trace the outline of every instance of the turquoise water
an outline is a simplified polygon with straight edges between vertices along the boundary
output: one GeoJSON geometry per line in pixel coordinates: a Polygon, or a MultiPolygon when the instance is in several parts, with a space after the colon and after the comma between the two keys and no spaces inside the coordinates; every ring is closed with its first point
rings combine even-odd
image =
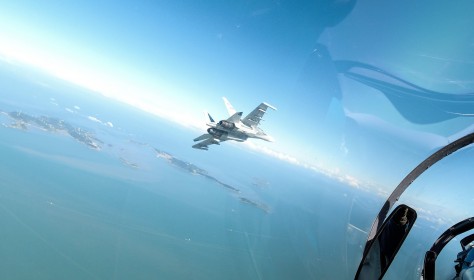
{"type": "Polygon", "coordinates": [[[105,99],[61,85],[49,91],[43,88],[32,94],[24,90],[34,90],[34,85],[16,87],[12,79],[0,99],[1,111],[20,111],[35,116],[43,115],[63,119],[73,125],[89,130],[104,142],[100,151],[93,150],[64,133],[52,133],[33,128],[22,130],[7,127],[12,121],[1,114],[0,139],[0,260],[0,278],[5,279],[319,279],[326,278],[351,279],[357,267],[366,235],[360,229],[367,230],[381,202],[373,195],[358,191],[326,176],[231,145],[222,146],[207,153],[190,148],[195,132],[180,127],[117,103],[104,103],[105,99]],[[195,175],[155,156],[154,147],[207,170],[211,176],[240,190],[234,192],[203,176],[195,175]],[[114,123],[112,128],[90,121],[88,115],[114,123]],[[241,197],[266,206],[267,212],[254,205],[242,202],[241,197]],[[81,108],[73,114],[66,110],[77,105],[81,108]],[[123,163],[137,164],[137,169],[123,163]]]}
{"type": "MultiPolygon", "coordinates": [[[[24,131],[1,127],[0,174],[0,217],[2,221],[0,258],[6,261],[0,264],[1,277],[9,279],[246,279],[278,279],[347,276],[346,263],[351,263],[353,269],[356,259],[348,261],[344,241],[347,232],[346,223],[334,223],[334,219],[350,219],[346,200],[341,201],[343,187],[335,183],[329,184],[306,171],[289,168],[273,179],[267,176],[285,165],[269,168],[268,174],[265,170],[259,175],[269,179],[269,186],[251,192],[252,186],[241,187],[243,193],[236,194],[203,177],[190,174],[145,151],[135,153],[135,160],[146,163],[136,170],[120,163],[112,152],[92,150],[69,137],[38,131],[24,131]],[[271,208],[270,214],[239,200],[240,194],[261,200],[271,208]],[[345,269],[336,269],[341,263],[345,269]]],[[[130,143],[130,150],[141,150],[130,143]]]]}
{"type": "MultiPolygon", "coordinates": [[[[119,128],[108,128],[89,121],[82,115],[72,115],[57,109],[48,114],[46,108],[39,106],[35,115],[58,117],[94,133],[104,142],[101,151],[93,150],[64,133],[52,133],[33,128],[22,130],[5,127],[12,122],[5,115],[1,115],[0,138],[0,246],[0,278],[5,279],[332,279],[352,279],[359,263],[367,231],[383,201],[380,197],[348,186],[326,176],[231,145],[219,147],[211,152],[195,151],[188,146],[193,133],[134,110],[108,105],[128,117],[110,117],[119,128]],[[195,175],[156,156],[154,148],[163,150],[208,171],[209,175],[240,190],[236,193],[203,176],[195,175]],[[257,206],[242,202],[242,197],[267,206],[268,213],[257,206]],[[133,168],[123,161],[139,166],[133,168]]],[[[429,240],[437,237],[435,231],[429,239],[424,238],[426,232],[420,229],[431,227],[429,223],[416,223],[415,236],[408,239],[386,279],[400,279],[399,268],[406,272],[405,279],[416,278],[420,271],[404,269],[422,264],[416,262],[429,247],[429,240]]],[[[445,271],[450,274],[453,252],[444,257],[445,271]]],[[[21,110],[21,101],[10,102],[10,109],[21,110]]]]}

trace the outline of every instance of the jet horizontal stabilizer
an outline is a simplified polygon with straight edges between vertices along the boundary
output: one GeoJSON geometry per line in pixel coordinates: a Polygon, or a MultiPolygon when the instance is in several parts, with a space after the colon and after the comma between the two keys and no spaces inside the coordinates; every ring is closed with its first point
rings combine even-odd
{"type": "Polygon", "coordinates": [[[204,134],[194,139],[195,143],[197,141],[199,141],[211,138],[213,136],[209,134],[204,134]]]}
{"type": "Polygon", "coordinates": [[[208,146],[200,146],[200,144],[195,144],[197,145],[193,145],[192,148],[203,150],[207,150],[206,151],[209,149],[208,146]]]}

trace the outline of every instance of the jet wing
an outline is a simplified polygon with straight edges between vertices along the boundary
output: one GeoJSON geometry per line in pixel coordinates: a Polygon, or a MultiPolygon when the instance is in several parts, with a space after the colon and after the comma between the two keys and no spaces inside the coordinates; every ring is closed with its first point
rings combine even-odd
{"type": "Polygon", "coordinates": [[[241,122],[250,127],[254,127],[258,126],[260,122],[268,108],[270,108],[274,110],[276,110],[276,108],[264,102],[263,102],[243,119],[241,122]]]}
{"type": "Polygon", "coordinates": [[[204,134],[194,139],[195,143],[197,141],[202,141],[192,146],[193,148],[198,149],[204,150],[208,150],[208,146],[214,144],[220,145],[220,141],[221,142],[226,140],[221,140],[215,139],[212,135],[208,134],[204,134]]]}
{"type": "Polygon", "coordinates": [[[241,118],[243,113],[241,112],[237,112],[235,113],[227,119],[228,122],[235,123],[239,122],[241,118]]]}

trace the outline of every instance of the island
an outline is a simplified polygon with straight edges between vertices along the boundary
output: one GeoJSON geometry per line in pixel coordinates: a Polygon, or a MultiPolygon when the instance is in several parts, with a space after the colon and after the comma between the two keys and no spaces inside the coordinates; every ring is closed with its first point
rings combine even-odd
{"type": "Polygon", "coordinates": [[[155,148],[156,153],[158,158],[164,159],[174,166],[193,174],[202,176],[216,183],[221,186],[230,190],[239,194],[240,190],[239,189],[223,182],[214,177],[209,175],[207,171],[196,166],[188,162],[179,159],[168,153],[155,148]]]}
{"type": "Polygon", "coordinates": [[[253,180],[252,185],[259,188],[265,188],[269,187],[270,183],[267,181],[261,178],[254,177],[253,180]]]}
{"type": "MultiPolygon", "coordinates": [[[[179,159],[175,157],[171,154],[161,150],[154,148],[157,157],[166,160],[170,164],[186,172],[196,175],[202,176],[211,181],[235,193],[241,194],[241,191],[237,188],[233,186],[223,182],[211,175],[205,170],[194,165],[190,163],[179,159]]],[[[258,202],[240,195],[238,195],[238,199],[243,203],[253,206],[263,211],[267,214],[271,212],[269,207],[263,203],[258,202]]]]}
{"type": "Polygon", "coordinates": [[[266,213],[270,213],[270,208],[266,205],[262,203],[259,203],[250,199],[243,197],[239,197],[240,201],[247,204],[254,206],[262,210],[266,213]]]}
{"type": "MultiPolygon", "coordinates": [[[[17,111],[7,112],[0,111],[1,114],[11,120],[10,124],[2,123],[5,127],[24,130],[37,129],[52,133],[67,135],[90,148],[95,150],[100,151],[104,143],[91,132],[85,128],[77,127],[63,120],[57,118],[45,116],[33,116],[26,113],[17,111]]],[[[236,196],[241,202],[258,208],[262,210],[266,213],[270,213],[270,208],[264,204],[242,196],[240,189],[222,181],[213,176],[207,171],[189,162],[177,158],[171,154],[156,148],[151,147],[148,143],[138,142],[130,139],[131,142],[140,146],[153,149],[157,157],[166,161],[171,165],[191,174],[203,177],[228,190],[237,195],[236,196]]],[[[139,164],[131,161],[119,155],[118,160],[124,165],[135,169],[139,169],[139,164]]],[[[254,178],[253,186],[268,186],[268,182],[254,178]]],[[[104,145],[110,148],[114,145],[108,144],[104,145]]]]}
{"type": "Polygon", "coordinates": [[[103,142],[94,136],[94,134],[85,129],[79,127],[75,127],[68,123],[63,120],[55,118],[45,116],[41,116],[35,117],[22,112],[18,112],[14,111],[8,113],[2,112],[12,119],[13,123],[6,127],[18,129],[26,130],[30,127],[41,129],[48,132],[65,133],[80,142],[95,150],[100,150],[103,142]]]}
{"type": "Polygon", "coordinates": [[[124,165],[132,168],[137,169],[139,168],[139,165],[136,163],[130,161],[122,157],[119,157],[119,159],[124,165]]]}

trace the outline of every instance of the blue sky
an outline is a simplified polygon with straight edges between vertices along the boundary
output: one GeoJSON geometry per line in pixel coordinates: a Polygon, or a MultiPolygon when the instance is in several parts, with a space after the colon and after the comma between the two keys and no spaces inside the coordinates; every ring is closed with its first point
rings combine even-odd
{"type": "MultiPolygon", "coordinates": [[[[152,104],[176,118],[178,108],[185,115],[185,121],[194,120],[199,123],[203,122],[202,111],[207,110],[217,118],[223,118],[227,116],[221,97],[226,96],[238,109],[248,113],[263,100],[279,108],[278,113],[270,113],[264,127],[270,132],[279,134],[276,122],[288,127],[293,120],[287,118],[296,108],[294,100],[295,83],[308,54],[312,50],[313,40],[301,33],[294,35],[291,31],[292,25],[302,30],[300,23],[291,21],[285,10],[272,1],[258,3],[222,4],[218,1],[198,5],[193,2],[154,1],[116,5],[114,1],[91,2],[87,4],[61,1],[42,3],[30,1],[4,3],[1,25],[4,52],[38,66],[105,94],[144,106],[152,104]]],[[[284,143],[285,133],[280,133],[278,142],[284,143]]]]}
{"type": "MultiPolygon", "coordinates": [[[[276,57],[283,57],[278,49],[274,50],[254,39],[258,37],[253,26],[246,26],[248,21],[257,21],[252,17],[265,17],[266,4],[252,16],[250,11],[244,11],[233,19],[227,18],[227,14],[222,14],[222,18],[213,19],[220,14],[207,7],[193,6],[192,1],[179,5],[172,2],[146,2],[116,5],[114,1],[102,1],[85,4],[57,2],[38,3],[34,1],[6,3],[12,7],[3,8],[2,21],[3,45],[21,46],[38,58],[48,56],[48,61],[43,64],[59,61],[72,65],[72,67],[60,67],[62,72],[67,68],[78,68],[85,72],[97,74],[105,80],[120,81],[141,88],[140,95],[151,95],[162,103],[164,99],[187,101],[193,97],[193,103],[189,115],[194,115],[204,109],[211,111],[220,110],[222,106],[220,97],[225,95],[236,104],[247,101],[249,110],[259,102],[264,100],[270,103],[278,102],[274,97],[290,90],[293,77],[287,77],[289,73],[295,74],[305,59],[295,62],[289,59],[281,62],[276,57]],[[285,79],[276,84],[273,78],[277,77],[285,79]],[[249,36],[241,36],[247,30],[251,31],[249,36]],[[247,96],[254,96],[249,101],[247,96]]],[[[223,11],[232,12],[231,7],[219,7],[223,11]]]]}
{"type": "Polygon", "coordinates": [[[306,164],[346,179],[389,188],[397,184],[409,170],[438,147],[447,143],[447,138],[473,123],[470,117],[456,118],[428,124],[416,124],[402,117],[389,100],[375,89],[335,73],[334,59],[356,60],[390,70],[395,75],[432,90],[462,94],[473,92],[472,38],[467,27],[472,20],[468,9],[446,8],[442,5],[427,7],[424,15],[419,14],[406,3],[370,5],[364,1],[357,2],[352,10],[351,1],[332,4],[328,1],[237,1],[3,1],[0,5],[0,57],[29,64],[64,79],[194,128],[204,123],[202,111],[207,110],[217,119],[228,116],[221,98],[225,95],[237,109],[247,113],[264,100],[279,109],[268,113],[263,128],[276,139],[276,143],[251,142],[275,156],[290,155],[292,161],[306,164]],[[381,20],[398,11],[400,16],[390,20],[381,20]],[[432,25],[438,23],[438,33],[430,32],[432,25]]]}

